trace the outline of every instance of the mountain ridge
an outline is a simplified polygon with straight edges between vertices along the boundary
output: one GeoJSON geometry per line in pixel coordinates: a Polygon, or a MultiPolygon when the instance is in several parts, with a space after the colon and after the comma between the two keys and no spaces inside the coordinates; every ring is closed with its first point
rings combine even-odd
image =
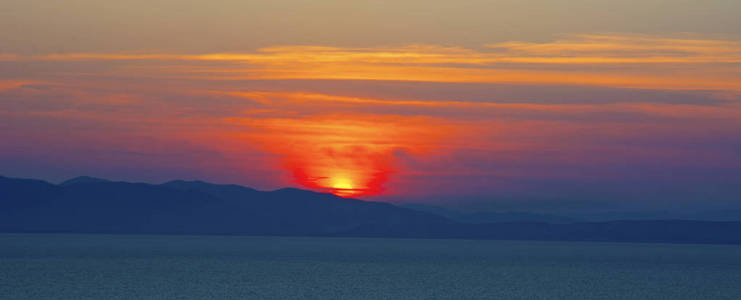
{"type": "Polygon", "coordinates": [[[92,180],[56,185],[40,180],[0,177],[0,232],[128,233],[137,234],[199,234],[320,236],[485,239],[575,241],[699,243],[741,244],[741,222],[720,222],[681,220],[663,220],[588,222],[557,224],[540,222],[462,223],[438,215],[417,211],[383,202],[363,201],[329,194],[291,188],[272,191],[261,191],[237,185],[221,185],[198,181],[175,180],[160,184],[135,183],[92,180]]]}
{"type": "Polygon", "coordinates": [[[67,186],[75,184],[92,183],[107,182],[111,182],[111,181],[104,179],[87,176],[80,176],[66,180],[59,184],[61,186],[67,186]]]}

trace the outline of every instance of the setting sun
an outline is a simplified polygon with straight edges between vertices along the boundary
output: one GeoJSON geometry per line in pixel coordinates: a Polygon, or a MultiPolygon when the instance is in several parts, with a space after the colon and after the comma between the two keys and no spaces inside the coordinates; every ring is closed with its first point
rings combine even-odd
{"type": "Polygon", "coordinates": [[[347,178],[337,177],[339,178],[333,178],[332,181],[333,181],[332,188],[337,189],[341,189],[345,190],[349,189],[353,189],[353,185],[351,181],[347,178]]]}
{"type": "Polygon", "coordinates": [[[346,177],[339,176],[330,179],[332,183],[331,186],[332,190],[330,192],[338,196],[344,197],[348,197],[357,195],[361,193],[361,191],[355,190],[352,180],[346,177]]]}
{"type": "Polygon", "coordinates": [[[297,119],[290,118],[258,119],[248,118],[230,119],[230,123],[245,125],[260,129],[261,133],[241,136],[246,139],[259,141],[267,150],[280,156],[280,163],[282,167],[291,171],[294,182],[314,190],[328,192],[341,197],[354,197],[378,195],[387,190],[384,186],[390,175],[396,172],[395,153],[411,153],[424,154],[434,149],[435,142],[452,130],[449,126],[430,118],[398,116],[381,118],[355,114],[347,115],[320,115],[313,118],[297,119]]]}

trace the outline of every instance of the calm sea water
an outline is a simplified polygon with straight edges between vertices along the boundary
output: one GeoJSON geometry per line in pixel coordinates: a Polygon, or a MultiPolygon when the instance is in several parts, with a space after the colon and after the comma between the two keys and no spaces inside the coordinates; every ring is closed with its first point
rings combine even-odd
{"type": "Polygon", "coordinates": [[[0,298],[5,299],[741,299],[741,246],[602,243],[383,239],[186,236],[0,234],[0,298]]]}

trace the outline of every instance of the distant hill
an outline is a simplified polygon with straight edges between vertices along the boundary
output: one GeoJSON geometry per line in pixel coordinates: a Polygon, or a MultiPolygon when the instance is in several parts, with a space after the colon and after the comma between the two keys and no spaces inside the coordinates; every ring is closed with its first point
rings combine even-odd
{"type": "Polygon", "coordinates": [[[533,222],[464,223],[431,213],[423,212],[379,202],[371,202],[338,197],[334,195],[290,188],[273,191],[260,191],[236,185],[220,185],[197,181],[173,181],[158,185],[139,183],[115,182],[87,177],[81,177],[56,185],[37,180],[0,177],[0,232],[128,233],[262,235],[327,236],[437,238],[606,241],[703,243],[741,243],[741,222],[719,222],[668,220],[598,222],[583,222],[564,224],[533,222]]]}
{"type": "Polygon", "coordinates": [[[402,203],[397,206],[424,212],[440,215],[461,223],[472,223],[477,224],[523,222],[542,222],[556,224],[562,224],[586,222],[638,221],[663,220],[682,220],[705,221],[734,222],[741,221],[741,210],[737,209],[713,210],[695,210],[684,212],[656,211],[609,211],[587,212],[574,212],[566,214],[551,214],[522,211],[498,211],[464,212],[443,207],[418,203],[402,203]]]}
{"type": "Polygon", "coordinates": [[[83,183],[94,183],[105,182],[109,182],[108,180],[97,178],[86,176],[80,176],[65,181],[60,184],[62,186],[66,186],[74,184],[83,183]]]}
{"type": "Polygon", "coordinates": [[[482,212],[468,213],[458,211],[441,207],[423,204],[413,203],[405,203],[398,206],[420,211],[437,214],[462,223],[472,223],[476,224],[497,223],[526,222],[540,222],[557,224],[564,223],[573,223],[587,221],[584,219],[566,216],[538,213],[509,211],[507,212],[492,212],[486,211],[482,212]]]}

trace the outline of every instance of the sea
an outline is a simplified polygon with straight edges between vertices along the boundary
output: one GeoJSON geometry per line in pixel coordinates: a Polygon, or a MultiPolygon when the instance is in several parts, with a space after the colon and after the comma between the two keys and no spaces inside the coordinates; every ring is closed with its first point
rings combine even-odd
{"type": "Polygon", "coordinates": [[[0,299],[704,299],[741,299],[741,246],[680,244],[454,240],[297,237],[65,234],[0,234],[0,299]]]}

